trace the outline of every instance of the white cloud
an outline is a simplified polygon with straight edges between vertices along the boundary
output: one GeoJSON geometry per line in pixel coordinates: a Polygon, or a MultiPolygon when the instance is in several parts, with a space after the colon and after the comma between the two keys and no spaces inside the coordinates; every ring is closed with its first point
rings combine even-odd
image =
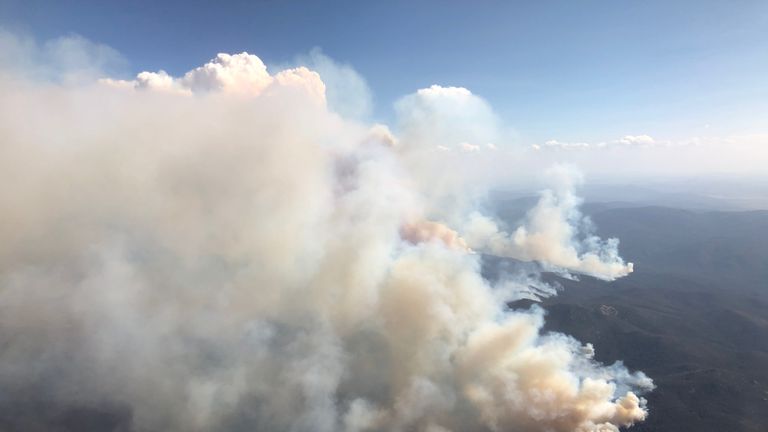
{"type": "Polygon", "coordinates": [[[653,146],[651,145],[657,144],[657,141],[652,137],[648,135],[627,135],[618,140],[619,143],[626,145],[653,146]]]}
{"type": "Polygon", "coordinates": [[[409,136],[408,141],[415,146],[435,146],[440,145],[448,147],[461,146],[461,143],[496,142],[501,136],[498,118],[486,101],[480,97],[471,93],[468,89],[460,87],[445,87],[434,85],[418,91],[399,100],[396,105],[399,128],[404,136],[409,136]]]}
{"type": "Polygon", "coordinates": [[[768,164],[768,134],[757,132],[748,134],[666,137],[662,138],[647,134],[624,136],[609,141],[573,142],[551,140],[548,145],[544,143],[535,143],[529,146],[526,153],[518,155],[518,160],[528,160],[524,165],[530,168],[528,174],[545,169],[553,163],[565,162],[576,165],[593,177],[599,177],[604,181],[637,181],[657,179],[661,177],[710,176],[716,175],[765,177],[765,168],[768,164]]]}
{"type": "Polygon", "coordinates": [[[186,73],[180,81],[181,85],[195,91],[226,91],[258,94],[272,82],[272,78],[263,62],[256,56],[244,52],[239,54],[230,55],[225,53],[220,53],[209,62],[186,73]]]}
{"type": "Polygon", "coordinates": [[[468,143],[466,142],[462,142],[459,146],[462,151],[467,152],[479,152],[481,149],[480,145],[468,143]]]}
{"type": "Polygon", "coordinates": [[[271,76],[260,57],[245,52],[237,54],[220,53],[206,64],[189,71],[179,78],[172,77],[164,71],[139,73],[134,80],[101,79],[102,83],[116,87],[158,91],[167,91],[183,94],[195,94],[220,93],[244,96],[257,96],[264,92],[278,88],[299,90],[321,103],[325,103],[325,86],[318,73],[303,67],[285,69],[271,76]]]}
{"type": "Polygon", "coordinates": [[[538,147],[562,149],[582,149],[587,148],[592,146],[591,144],[583,142],[563,142],[556,140],[547,140],[543,145],[538,147]]]}
{"type": "Polygon", "coordinates": [[[605,141],[593,142],[577,142],[561,141],[553,139],[545,142],[541,145],[535,144],[535,149],[539,149],[546,148],[558,150],[576,150],[597,149],[614,147],[620,145],[630,147],[649,147],[661,145],[670,145],[671,143],[667,141],[658,141],[648,135],[627,135],[617,139],[606,142],[605,141]]]}

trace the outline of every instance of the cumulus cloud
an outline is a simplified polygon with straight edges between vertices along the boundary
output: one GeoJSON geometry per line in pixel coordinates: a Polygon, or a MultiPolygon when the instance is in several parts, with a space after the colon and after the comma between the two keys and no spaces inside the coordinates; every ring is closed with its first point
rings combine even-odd
{"type": "MultiPolygon", "coordinates": [[[[446,117],[493,120],[489,106],[465,89],[432,87],[404,100],[412,115],[397,138],[385,126],[364,127],[342,118],[317,101],[322,82],[314,71],[299,68],[270,74],[256,55],[222,55],[178,78],[161,72],[140,74],[133,80],[80,86],[39,84],[15,69],[0,77],[0,167],[6,179],[0,190],[0,320],[0,386],[7,391],[0,408],[9,409],[30,400],[58,413],[90,407],[127,412],[122,427],[133,430],[265,430],[322,431],[411,430],[440,431],[612,431],[646,418],[645,400],[637,393],[653,387],[649,379],[618,364],[605,366],[592,359],[592,348],[562,334],[543,333],[543,310],[509,311],[494,286],[479,273],[482,256],[467,250],[477,238],[450,227],[455,208],[430,199],[408,149],[443,142],[447,131],[427,134],[446,117]]],[[[592,275],[605,271],[590,261],[605,264],[614,249],[589,238],[574,244],[575,232],[564,225],[577,219],[571,185],[561,185],[544,195],[518,235],[497,234],[479,247],[511,244],[528,258],[592,275]],[[554,252],[541,246],[554,241],[554,252]]],[[[18,421],[28,426],[50,418],[37,412],[18,421]]],[[[487,132],[468,123],[460,128],[470,135],[487,132]]]]}
{"type": "Polygon", "coordinates": [[[404,97],[397,102],[396,107],[401,133],[407,136],[412,143],[433,147],[439,145],[450,147],[458,146],[463,148],[462,143],[485,143],[498,141],[501,134],[498,118],[485,100],[463,87],[443,87],[436,84],[404,97]]]}
{"type": "MultiPolygon", "coordinates": [[[[591,146],[591,144],[584,142],[563,142],[556,140],[547,140],[543,145],[543,147],[548,148],[576,149],[582,148],[586,148],[591,146]]],[[[539,149],[542,147],[537,145],[535,148],[539,149]]]]}
{"type": "Polygon", "coordinates": [[[648,146],[656,144],[658,142],[654,138],[648,135],[627,135],[618,140],[619,143],[626,145],[633,145],[648,146]]]}
{"type": "Polygon", "coordinates": [[[224,53],[220,53],[211,61],[186,73],[181,80],[181,85],[195,91],[212,91],[217,90],[227,92],[257,94],[261,92],[273,81],[263,62],[256,56],[244,52],[239,54],[232,55],[224,53]]]}
{"type": "Polygon", "coordinates": [[[106,78],[99,81],[104,84],[120,88],[130,88],[191,94],[221,93],[235,95],[257,96],[261,93],[277,87],[298,89],[305,92],[318,102],[325,103],[325,86],[318,73],[302,67],[283,70],[273,75],[268,72],[266,67],[259,57],[245,52],[233,55],[221,53],[204,65],[189,71],[179,78],[173,77],[163,70],[156,72],[141,71],[134,80],[117,80],[106,78]]]}
{"type": "MultiPolygon", "coordinates": [[[[610,182],[636,182],[653,181],[663,177],[668,178],[727,176],[737,178],[765,178],[765,168],[768,164],[768,139],[765,132],[755,131],[747,133],[719,135],[715,134],[671,137],[659,137],[649,134],[627,135],[608,141],[564,141],[554,140],[530,145],[517,159],[526,161],[523,165],[529,168],[528,174],[545,169],[554,163],[567,163],[575,165],[589,174],[591,178],[598,178],[610,182]]],[[[518,176],[508,183],[514,187],[526,176],[518,176]]]]}
{"type": "Polygon", "coordinates": [[[690,144],[690,141],[677,142],[665,141],[659,141],[648,135],[627,135],[613,141],[587,142],[577,142],[559,141],[554,139],[546,141],[541,145],[536,144],[532,147],[537,150],[546,149],[575,150],[594,149],[606,148],[619,146],[630,147],[647,147],[660,146],[683,145],[690,144]]]}
{"type": "Polygon", "coordinates": [[[464,142],[460,144],[460,146],[461,150],[465,152],[477,152],[481,150],[481,146],[480,145],[464,142]]]}

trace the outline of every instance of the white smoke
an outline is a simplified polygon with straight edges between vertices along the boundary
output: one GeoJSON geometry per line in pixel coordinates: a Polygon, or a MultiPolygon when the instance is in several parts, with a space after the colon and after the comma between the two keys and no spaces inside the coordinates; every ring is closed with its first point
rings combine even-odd
{"type": "MultiPolygon", "coordinates": [[[[635,393],[653,387],[649,379],[618,364],[606,367],[592,360],[592,349],[563,334],[542,334],[543,310],[511,311],[480,273],[481,255],[470,252],[456,232],[429,220],[450,220],[468,208],[446,210],[424,194],[430,189],[411,163],[408,148],[439,141],[420,128],[417,138],[406,132],[397,140],[385,127],[368,128],[342,118],[326,108],[322,82],[314,72],[300,68],[270,74],[256,55],[222,55],[180,77],[144,72],[132,81],[105,80],[86,86],[54,85],[18,77],[0,80],[0,215],[0,361],[1,405],[19,400],[40,400],[60,406],[124,406],[132,430],[455,431],[613,431],[646,418],[645,401],[635,393]]],[[[497,231],[488,239],[460,232],[473,248],[505,252],[511,243],[517,256],[584,273],[616,277],[629,271],[614,255],[615,247],[588,239],[574,246],[575,227],[567,231],[577,204],[567,188],[546,193],[518,235],[497,231]]]]}
{"type": "Polygon", "coordinates": [[[10,32],[0,27],[0,74],[7,75],[3,78],[7,80],[17,75],[33,79],[65,83],[71,85],[96,80],[102,73],[119,74],[127,62],[117,51],[106,45],[92,42],[82,37],[75,35],[64,36],[49,40],[41,44],[31,37],[10,32]]]}
{"type": "Polygon", "coordinates": [[[539,201],[528,213],[523,224],[510,233],[502,231],[494,220],[478,213],[472,215],[465,229],[464,237],[470,247],[485,250],[495,255],[527,261],[537,261],[552,268],[590,275],[605,280],[612,280],[630,274],[633,269],[632,263],[625,263],[618,253],[618,239],[612,238],[604,241],[590,233],[591,223],[577,210],[582,201],[575,194],[575,185],[581,181],[580,175],[571,168],[564,166],[557,166],[549,170],[548,175],[553,183],[553,187],[542,192],[539,201]]]}
{"type": "Polygon", "coordinates": [[[365,119],[369,117],[372,111],[373,105],[371,92],[365,79],[350,65],[337,62],[325,54],[318,48],[313,48],[309,53],[296,57],[295,66],[304,66],[319,73],[326,88],[326,94],[329,108],[348,119],[365,119]]]}

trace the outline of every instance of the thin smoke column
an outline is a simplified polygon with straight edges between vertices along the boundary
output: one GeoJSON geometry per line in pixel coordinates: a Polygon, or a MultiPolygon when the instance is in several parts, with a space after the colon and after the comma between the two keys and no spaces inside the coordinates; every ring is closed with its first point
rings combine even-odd
{"type": "MultiPolygon", "coordinates": [[[[603,365],[593,360],[594,348],[563,334],[542,332],[544,313],[540,308],[510,312],[494,286],[480,275],[481,251],[540,262],[570,272],[617,278],[632,270],[616,254],[615,243],[579,238],[573,215],[577,204],[570,188],[545,192],[523,226],[509,234],[465,200],[453,179],[432,194],[443,132],[398,133],[342,117],[329,107],[322,76],[302,66],[271,73],[257,56],[225,53],[177,78],[163,72],[142,72],[134,80],[45,80],[21,67],[7,68],[0,74],[0,168],[5,180],[0,187],[0,378],[2,411],[27,403],[49,413],[82,407],[123,412],[124,427],[131,430],[456,431],[611,431],[643,420],[648,415],[641,393],[654,387],[650,379],[619,364],[603,365]]],[[[440,105],[461,99],[474,114],[488,114],[470,92],[434,87],[412,97],[440,97],[440,105]]],[[[18,411],[19,424],[46,424],[52,417],[18,411]]],[[[440,117],[422,115],[406,119],[411,128],[440,117]]],[[[451,115],[460,116],[461,103],[451,105],[451,115]]]]}

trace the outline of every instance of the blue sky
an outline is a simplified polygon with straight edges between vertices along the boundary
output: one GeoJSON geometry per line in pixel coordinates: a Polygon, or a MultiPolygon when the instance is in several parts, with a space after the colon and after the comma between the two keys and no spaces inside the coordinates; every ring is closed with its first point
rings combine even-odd
{"type": "Polygon", "coordinates": [[[391,120],[393,103],[401,96],[432,84],[464,86],[489,101],[503,121],[518,132],[521,140],[603,141],[626,135],[648,134],[665,139],[685,139],[692,136],[765,133],[768,123],[768,1],[744,1],[549,1],[545,2],[459,1],[341,1],[115,2],[0,0],[0,26],[44,40],[74,33],[115,48],[128,59],[130,72],[164,69],[176,75],[201,64],[218,52],[252,52],[269,64],[285,63],[317,46],[335,60],[352,65],[366,80],[373,92],[376,118],[391,120]]]}

